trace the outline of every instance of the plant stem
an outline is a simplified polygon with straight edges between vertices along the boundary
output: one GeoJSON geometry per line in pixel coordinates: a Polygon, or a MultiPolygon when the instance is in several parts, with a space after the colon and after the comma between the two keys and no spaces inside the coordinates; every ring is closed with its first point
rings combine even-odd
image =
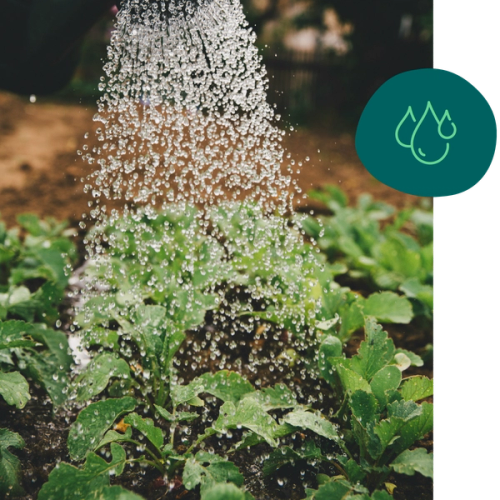
{"type": "Polygon", "coordinates": [[[342,419],[345,413],[346,409],[348,405],[348,395],[346,394],[345,393],[343,401],[340,408],[339,409],[333,416],[333,418],[340,420],[342,419]]]}
{"type": "Polygon", "coordinates": [[[197,446],[203,441],[207,438],[213,435],[213,433],[206,433],[198,437],[198,439],[187,449],[185,453],[189,453],[197,446]]]}
{"type": "Polygon", "coordinates": [[[127,442],[133,444],[134,444],[140,448],[144,447],[144,451],[148,453],[155,463],[155,467],[161,469],[164,473],[164,467],[159,457],[148,448],[143,446],[145,445],[133,439],[127,439],[122,441],[127,442]]]}
{"type": "Polygon", "coordinates": [[[148,460],[139,458],[137,459],[133,459],[126,461],[129,463],[145,463],[155,468],[164,475],[165,471],[164,467],[160,466],[155,462],[148,460]]]}

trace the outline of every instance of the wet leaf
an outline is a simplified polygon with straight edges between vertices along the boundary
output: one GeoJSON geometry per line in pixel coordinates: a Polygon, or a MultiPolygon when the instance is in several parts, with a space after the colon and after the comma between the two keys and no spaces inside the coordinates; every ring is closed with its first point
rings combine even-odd
{"type": "Polygon", "coordinates": [[[321,449],[316,446],[313,441],[306,441],[300,449],[295,450],[288,446],[282,447],[272,452],[268,459],[263,463],[263,473],[265,477],[275,473],[277,470],[285,465],[290,464],[295,465],[297,462],[312,459],[321,459],[322,457],[321,449]]]}
{"type": "Polygon", "coordinates": [[[32,378],[42,384],[52,400],[55,406],[61,406],[68,398],[67,390],[69,385],[68,372],[60,362],[60,357],[49,351],[45,350],[40,352],[32,353],[22,353],[20,355],[27,365],[25,372],[32,378]],[[63,368],[61,371],[61,365],[63,368]]]}
{"type": "Polygon", "coordinates": [[[107,386],[111,378],[116,377],[125,378],[130,376],[130,368],[126,361],[118,357],[114,354],[108,353],[102,353],[94,358],[83,373],[77,378],[75,382],[77,386],[77,401],[85,401],[89,400],[94,396],[102,392],[107,386]]]}
{"type": "Polygon", "coordinates": [[[413,317],[413,312],[411,304],[406,298],[389,291],[374,294],[363,301],[363,310],[365,315],[374,317],[379,321],[385,323],[399,323],[406,324],[410,322],[413,317]]]}
{"type": "Polygon", "coordinates": [[[253,497],[248,492],[246,493],[236,487],[232,484],[218,484],[205,491],[200,500],[253,500],[253,497]]]}
{"type": "Polygon", "coordinates": [[[91,404],[80,412],[76,420],[71,426],[68,438],[68,448],[70,455],[73,460],[81,460],[91,451],[97,448],[107,430],[112,426],[116,419],[126,413],[133,411],[136,406],[136,400],[131,397],[125,397],[120,399],[109,399],[91,404]]]}
{"type": "Polygon", "coordinates": [[[161,429],[155,426],[153,420],[148,418],[144,418],[140,416],[136,412],[129,414],[123,419],[125,423],[130,425],[141,433],[160,451],[163,445],[163,434],[161,429]]]}
{"type": "Polygon", "coordinates": [[[427,477],[433,478],[433,454],[429,453],[423,448],[418,448],[413,450],[407,450],[401,453],[390,465],[394,468],[395,472],[412,476],[416,471],[427,477]]]}
{"type": "Polygon", "coordinates": [[[399,387],[402,378],[401,371],[395,366],[389,365],[378,371],[371,380],[370,385],[373,393],[377,399],[381,408],[384,408],[388,402],[387,391],[395,390],[399,387]]]}
{"type": "Polygon", "coordinates": [[[115,430],[110,430],[105,434],[103,438],[100,442],[96,449],[98,449],[104,446],[113,442],[125,441],[132,438],[132,428],[128,425],[124,432],[125,433],[118,432],[115,430]]]}
{"type": "Polygon", "coordinates": [[[336,337],[329,334],[322,342],[319,348],[318,357],[318,366],[322,377],[333,386],[336,380],[333,372],[332,371],[331,363],[328,362],[328,358],[333,357],[340,357],[342,354],[342,342],[336,337]]]}
{"type": "Polygon", "coordinates": [[[271,388],[265,388],[259,391],[255,391],[244,394],[243,398],[252,398],[260,404],[264,411],[268,411],[276,409],[286,409],[291,408],[297,405],[295,394],[283,384],[278,384],[271,388]]]}
{"type": "Polygon", "coordinates": [[[402,394],[404,400],[409,401],[418,401],[433,395],[433,380],[430,379],[424,376],[414,376],[404,380],[400,390],[401,396],[402,394]]]}
{"type": "Polygon", "coordinates": [[[412,366],[420,367],[424,365],[424,363],[421,357],[414,353],[410,351],[403,349],[399,348],[395,351],[396,355],[400,353],[404,354],[410,361],[412,366]]]}
{"type": "Polygon", "coordinates": [[[187,490],[191,490],[200,484],[202,499],[205,492],[218,483],[233,483],[237,486],[241,486],[244,481],[244,477],[233,463],[225,460],[221,457],[215,456],[204,453],[198,453],[195,457],[189,458],[186,462],[183,474],[183,482],[187,490]],[[203,465],[209,461],[208,466],[203,465]]]}
{"type": "Polygon", "coordinates": [[[8,496],[13,497],[23,494],[24,491],[20,484],[21,464],[18,458],[7,449],[10,447],[21,449],[25,446],[25,442],[20,435],[7,429],[0,428],[0,494],[7,498],[8,496]]]}
{"type": "Polygon", "coordinates": [[[320,414],[314,413],[301,409],[292,412],[284,416],[282,420],[286,423],[300,429],[308,429],[319,435],[331,440],[337,441],[339,438],[337,430],[335,426],[320,414]]]}
{"type": "Polygon", "coordinates": [[[226,370],[222,370],[214,374],[207,373],[198,378],[202,383],[204,388],[203,392],[206,392],[226,402],[230,401],[236,404],[244,395],[253,392],[255,390],[249,382],[237,373],[226,370]]]}
{"type": "Polygon", "coordinates": [[[57,464],[50,474],[48,482],[43,485],[38,496],[38,500],[51,500],[55,499],[74,500],[97,498],[108,499],[107,494],[111,495],[110,498],[124,500],[134,500],[142,498],[118,487],[109,487],[110,474],[120,475],[123,470],[126,460],[125,450],[120,446],[112,442],[111,447],[112,459],[108,463],[102,458],[93,453],[89,453],[86,463],[81,470],[66,463],[57,464]]]}
{"type": "Polygon", "coordinates": [[[378,405],[375,396],[362,390],[357,390],[352,394],[349,404],[353,415],[364,428],[366,428],[368,424],[372,424],[375,422],[378,411],[378,405]]]}
{"type": "Polygon", "coordinates": [[[422,439],[426,434],[432,430],[433,426],[433,405],[429,403],[423,402],[419,407],[421,410],[421,414],[416,417],[406,421],[399,431],[399,438],[392,446],[392,450],[396,453],[400,453],[406,450],[418,440],[422,439]]]}
{"type": "Polygon", "coordinates": [[[278,430],[278,425],[274,419],[267,413],[264,410],[258,402],[250,398],[244,398],[236,405],[230,401],[224,403],[220,409],[219,417],[213,425],[213,430],[219,433],[225,433],[230,429],[236,429],[245,428],[250,430],[264,439],[269,444],[274,447],[278,444],[275,436],[278,430]]]}
{"type": "Polygon", "coordinates": [[[395,351],[394,343],[376,322],[374,318],[368,317],[365,322],[365,328],[366,340],[361,343],[357,355],[351,358],[350,368],[356,372],[368,381],[371,381],[372,377],[382,368],[390,363],[394,357],[395,351]]]}
{"type": "Polygon", "coordinates": [[[31,397],[29,391],[29,385],[25,378],[18,372],[14,372],[6,373],[0,372],[0,393],[5,400],[10,405],[15,405],[18,409],[23,409],[27,402],[31,397]]]}

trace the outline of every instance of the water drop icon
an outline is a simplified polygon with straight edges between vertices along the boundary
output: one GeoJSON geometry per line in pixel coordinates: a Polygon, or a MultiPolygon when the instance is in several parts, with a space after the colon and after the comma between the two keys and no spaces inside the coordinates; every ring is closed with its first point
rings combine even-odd
{"type": "Polygon", "coordinates": [[[411,148],[411,130],[413,130],[413,124],[417,121],[415,117],[411,106],[409,106],[407,111],[403,118],[398,125],[395,134],[396,140],[400,146],[407,148],[411,148]],[[404,142],[404,135],[408,135],[409,143],[404,142]],[[410,128],[409,133],[405,134],[406,128],[410,128]]]}
{"type": "Polygon", "coordinates": [[[409,106],[407,112],[397,126],[395,133],[395,137],[398,144],[403,147],[410,149],[414,157],[421,163],[427,165],[435,165],[440,163],[448,156],[450,149],[450,145],[448,141],[454,138],[457,132],[457,127],[452,121],[448,110],[445,111],[441,119],[439,119],[431,102],[428,100],[426,108],[422,116],[414,128],[408,141],[408,127],[417,122],[412,107],[409,106]]]}

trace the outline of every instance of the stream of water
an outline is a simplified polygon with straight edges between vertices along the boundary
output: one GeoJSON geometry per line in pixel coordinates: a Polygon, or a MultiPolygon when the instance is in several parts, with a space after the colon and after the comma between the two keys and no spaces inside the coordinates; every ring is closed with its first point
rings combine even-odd
{"type": "MultiPolygon", "coordinates": [[[[91,168],[84,189],[92,196],[88,217],[93,229],[86,241],[88,260],[98,267],[107,266],[106,270],[87,283],[83,303],[104,293],[128,277],[117,275],[117,267],[110,258],[134,259],[145,272],[151,271],[151,253],[171,248],[174,254],[180,241],[169,229],[154,233],[151,228],[160,213],[168,212],[170,223],[183,217],[197,206],[191,222],[181,230],[185,260],[176,271],[172,258],[166,258],[160,265],[164,274],[124,291],[120,300],[130,307],[138,307],[145,285],[152,294],[176,284],[169,303],[172,318],[180,307],[193,312],[201,305],[195,284],[184,276],[196,274],[200,237],[207,238],[208,254],[223,245],[223,255],[212,254],[201,273],[210,276],[202,293],[216,294],[234,331],[241,327],[251,333],[257,328],[251,317],[253,304],[263,302],[273,310],[274,320],[283,325],[290,317],[290,307],[284,305],[283,295],[293,298],[295,328],[307,320],[305,296],[310,292],[304,284],[307,266],[314,267],[315,259],[311,252],[304,252],[300,225],[283,216],[292,214],[294,197],[302,196],[293,176],[294,162],[283,148],[282,139],[286,131],[278,126],[280,118],[267,101],[267,76],[255,43],[256,38],[245,17],[239,0],[201,0],[196,4],[181,0],[177,2],[128,0],[118,14],[100,87],[102,93],[94,119],[99,124],[96,147],[84,146],[80,153],[91,168]],[[249,300],[227,300],[227,287],[221,292],[222,281],[232,289],[243,284],[249,300]],[[229,273],[225,264],[231,260],[233,271],[249,261],[257,278],[247,277],[243,271],[229,273]],[[226,222],[238,219],[237,227],[228,231],[226,222]],[[134,240],[134,252],[130,252],[131,236],[134,240]]],[[[113,305],[102,305],[102,316],[110,315],[113,305]]]]}

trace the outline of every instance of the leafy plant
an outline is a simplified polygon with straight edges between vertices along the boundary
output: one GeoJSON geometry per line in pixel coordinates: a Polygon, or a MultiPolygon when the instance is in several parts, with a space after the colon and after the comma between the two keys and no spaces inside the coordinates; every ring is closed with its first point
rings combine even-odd
{"type": "Polygon", "coordinates": [[[265,464],[264,471],[269,474],[288,463],[313,457],[318,462],[330,463],[340,473],[333,477],[320,476],[322,484],[317,491],[308,490],[308,499],[333,498],[372,498],[376,500],[390,498],[386,493],[375,492],[387,479],[391,473],[412,475],[416,472],[432,478],[432,455],[423,448],[411,448],[415,442],[424,437],[432,428],[432,404],[420,401],[432,395],[432,381],[421,375],[402,379],[402,372],[414,361],[418,363],[418,357],[412,353],[396,349],[392,341],[373,318],[367,318],[365,324],[366,339],[361,344],[357,354],[348,360],[342,353],[342,345],[336,337],[326,335],[319,349],[319,371],[341,398],[342,403],[331,419],[305,408],[299,408],[284,416],[282,421],[298,429],[306,429],[333,442],[333,446],[325,445],[322,450],[310,442],[298,450],[288,447],[275,451],[265,464]]]}
{"type": "Polygon", "coordinates": [[[19,477],[21,472],[19,459],[9,451],[9,448],[23,448],[25,444],[22,438],[19,434],[12,432],[7,429],[0,428],[0,494],[5,498],[14,497],[23,494],[24,490],[20,485],[19,477]]]}
{"type": "MultiPolygon", "coordinates": [[[[40,220],[35,215],[25,214],[17,217],[25,234],[21,238],[19,228],[7,230],[4,223],[0,221],[0,394],[7,404],[22,410],[31,398],[28,379],[38,382],[46,390],[55,406],[60,406],[66,401],[70,369],[73,361],[65,333],[52,328],[59,317],[58,309],[68,282],[67,267],[76,257],[75,247],[69,237],[74,232],[66,229],[68,223],[58,223],[53,219],[40,220]]],[[[8,449],[9,447],[22,448],[25,444],[20,436],[6,429],[0,429],[0,492],[11,497],[23,493],[18,481],[20,462],[8,449]]]]}
{"type": "Polygon", "coordinates": [[[75,248],[69,237],[74,231],[66,231],[67,223],[57,223],[54,219],[40,220],[35,215],[26,214],[18,216],[18,221],[26,233],[22,239],[18,228],[7,230],[4,223],[0,223],[0,393],[8,403],[22,409],[30,398],[29,385],[25,377],[29,377],[42,384],[57,406],[66,400],[66,389],[69,381],[67,376],[72,362],[66,335],[51,328],[59,317],[58,308],[68,282],[66,268],[75,257],[75,248]]]}
{"type": "Polygon", "coordinates": [[[316,219],[309,217],[304,223],[304,229],[335,262],[344,262],[349,270],[348,275],[353,280],[369,280],[373,290],[380,289],[398,291],[404,294],[413,301],[416,313],[431,316],[433,304],[432,275],[433,271],[432,251],[433,225],[431,213],[420,209],[408,209],[397,213],[393,206],[380,202],[374,202],[368,194],[360,196],[356,207],[349,207],[346,195],[337,186],[328,186],[323,189],[310,192],[310,197],[323,203],[333,212],[333,216],[316,219]],[[394,222],[381,226],[381,221],[388,221],[391,217],[394,222]],[[412,231],[415,237],[407,233],[412,231]]]}
{"type": "Polygon", "coordinates": [[[171,388],[168,408],[156,404],[150,418],[145,418],[135,411],[142,406],[142,402],[132,397],[112,398],[92,403],[81,411],[71,428],[68,438],[68,447],[71,459],[78,461],[86,459],[83,468],[76,468],[68,464],[62,464],[54,469],[40,493],[39,499],[50,499],[57,491],[64,499],[87,495],[108,495],[110,471],[120,476],[126,464],[140,463],[154,467],[165,477],[173,478],[177,470],[182,469],[182,483],[188,491],[200,487],[201,499],[212,498],[218,490],[227,492],[229,498],[243,498],[247,500],[254,497],[233,487],[221,486],[230,483],[239,487],[243,485],[243,477],[236,466],[226,458],[203,450],[202,443],[214,435],[227,436],[238,429],[246,429],[247,433],[241,442],[234,447],[233,451],[241,447],[266,442],[272,446],[277,446],[280,438],[290,433],[293,429],[287,424],[280,425],[269,412],[297,406],[295,396],[283,385],[257,392],[248,382],[235,372],[221,371],[214,374],[207,373],[195,379],[187,385],[176,385],[171,388]],[[190,442],[184,438],[179,444],[176,432],[181,422],[186,423],[199,419],[203,416],[193,410],[204,406],[203,394],[214,396],[222,402],[218,417],[201,435],[193,436],[190,442]],[[95,453],[109,446],[111,453],[111,462],[107,463],[95,453]],[[137,457],[134,450],[146,453],[137,457]]]}

